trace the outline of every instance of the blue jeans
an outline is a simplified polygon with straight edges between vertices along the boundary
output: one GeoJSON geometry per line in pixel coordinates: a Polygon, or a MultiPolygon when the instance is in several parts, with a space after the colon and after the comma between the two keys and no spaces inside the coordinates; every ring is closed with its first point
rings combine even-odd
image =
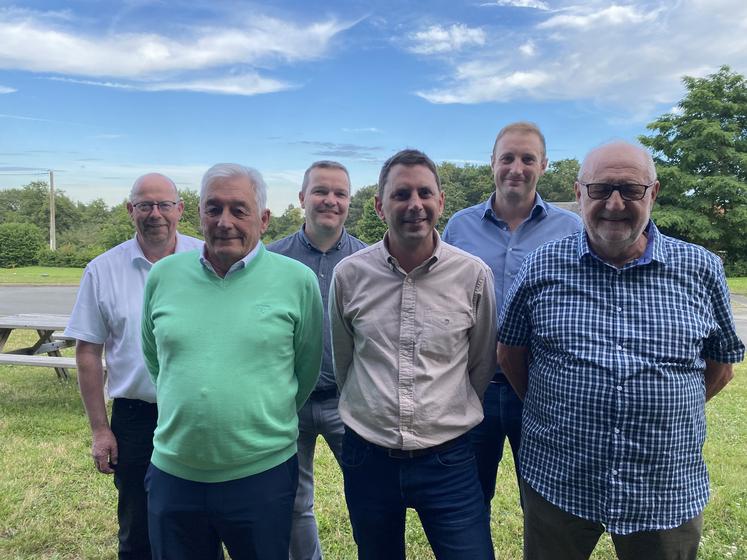
{"type": "Polygon", "coordinates": [[[475,452],[480,483],[485,503],[489,510],[495,490],[498,467],[502,458],[505,439],[508,438],[513,454],[518,485],[519,477],[519,451],[521,436],[521,425],[523,404],[508,383],[503,382],[493,383],[489,385],[484,397],[484,420],[470,431],[470,436],[475,452]]]}
{"type": "Polygon", "coordinates": [[[113,479],[118,492],[117,514],[119,527],[118,536],[118,556],[120,560],[144,560],[152,557],[148,535],[147,499],[144,484],[145,477],[153,449],[153,434],[157,421],[157,405],[140,400],[115,398],[112,405],[111,428],[117,442],[119,456],[113,479]]]}
{"type": "Polygon", "coordinates": [[[342,462],[346,498],[359,560],[403,560],[405,556],[405,514],[408,507],[415,509],[437,560],[492,560],[494,556],[490,531],[488,512],[482,500],[473,452],[468,437],[461,436],[447,449],[412,458],[396,458],[389,456],[389,451],[366,441],[347,428],[343,441],[342,462]]]}
{"type": "Polygon", "coordinates": [[[203,560],[220,557],[220,540],[224,543],[232,560],[288,560],[292,511],[298,479],[297,459],[295,455],[288,460],[269,470],[239,479],[215,483],[194,482],[168,474],[151,464],[146,478],[148,496],[149,533],[153,560],[203,560]]]}
{"type": "Polygon", "coordinates": [[[313,468],[315,449],[318,435],[322,435],[339,463],[342,447],[344,427],[338,412],[338,398],[334,397],[315,401],[312,396],[298,413],[299,425],[298,450],[299,476],[298,488],[293,509],[293,522],[291,534],[290,555],[291,560],[320,560],[322,556],[314,510],[314,489],[313,468]]]}

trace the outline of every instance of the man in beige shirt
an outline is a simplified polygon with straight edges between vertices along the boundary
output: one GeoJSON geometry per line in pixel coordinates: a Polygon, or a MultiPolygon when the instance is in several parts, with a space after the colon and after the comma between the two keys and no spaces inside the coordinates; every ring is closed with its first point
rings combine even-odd
{"type": "Polygon", "coordinates": [[[435,226],[444,208],[444,198],[435,164],[422,152],[404,149],[388,160],[381,170],[375,203],[377,212],[389,227],[382,241],[341,261],[335,269],[329,303],[335,375],[340,392],[339,413],[346,427],[341,458],[347,503],[360,559],[405,559],[405,508],[415,508],[437,559],[493,559],[488,512],[482,498],[473,451],[466,433],[483,419],[481,399],[495,369],[495,301],[492,272],[481,260],[441,241],[435,226]]]}

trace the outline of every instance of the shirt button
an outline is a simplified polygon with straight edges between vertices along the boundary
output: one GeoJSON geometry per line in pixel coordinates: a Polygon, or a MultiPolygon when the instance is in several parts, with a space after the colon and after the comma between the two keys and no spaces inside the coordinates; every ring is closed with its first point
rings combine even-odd
{"type": "Polygon", "coordinates": [[[612,472],[612,475],[616,476],[618,475],[618,471],[615,469],[614,469],[610,472],[612,472]]]}
{"type": "Polygon", "coordinates": [[[508,252],[512,252],[513,250],[514,249],[509,247],[507,250],[508,252]]]}
{"type": "Polygon", "coordinates": [[[623,387],[619,385],[617,387],[616,385],[616,390],[618,391],[622,391],[623,389],[623,387]]]}
{"type": "Polygon", "coordinates": [[[620,430],[618,428],[614,428],[614,432],[615,434],[619,434],[620,432],[620,430]]]}
{"type": "Polygon", "coordinates": [[[618,344],[617,346],[616,344],[616,350],[621,351],[623,350],[622,346],[618,344]]]}
{"type": "Polygon", "coordinates": [[[617,312],[621,312],[622,310],[622,308],[618,306],[616,309],[617,312]]]}

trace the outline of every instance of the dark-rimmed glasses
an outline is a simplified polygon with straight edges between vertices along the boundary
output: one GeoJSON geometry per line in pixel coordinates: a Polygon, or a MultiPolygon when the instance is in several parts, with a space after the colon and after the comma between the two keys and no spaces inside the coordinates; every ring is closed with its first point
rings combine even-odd
{"type": "Polygon", "coordinates": [[[609,198],[614,191],[618,191],[622,199],[626,201],[637,201],[643,199],[648,189],[652,187],[653,183],[650,185],[631,183],[615,184],[603,183],[580,183],[580,184],[586,187],[589,198],[595,200],[605,200],[609,198]]]}
{"type": "Polygon", "coordinates": [[[160,201],[156,202],[152,201],[144,201],[132,205],[140,212],[144,214],[148,214],[152,212],[156,205],[161,213],[169,213],[175,208],[179,201],[160,201]]]}

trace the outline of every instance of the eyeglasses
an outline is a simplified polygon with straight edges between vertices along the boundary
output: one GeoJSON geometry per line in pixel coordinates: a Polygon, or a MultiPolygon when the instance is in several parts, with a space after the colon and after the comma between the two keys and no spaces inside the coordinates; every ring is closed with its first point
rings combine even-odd
{"type": "Polygon", "coordinates": [[[586,187],[589,198],[595,200],[605,200],[609,198],[614,191],[618,191],[622,199],[626,201],[637,201],[643,199],[647,190],[653,186],[653,184],[649,185],[630,183],[619,184],[597,183],[579,183],[586,187]]]}
{"type": "Polygon", "coordinates": [[[152,201],[143,201],[132,205],[139,211],[144,214],[150,214],[156,205],[161,213],[169,213],[175,208],[179,201],[160,201],[156,202],[152,201]]]}

